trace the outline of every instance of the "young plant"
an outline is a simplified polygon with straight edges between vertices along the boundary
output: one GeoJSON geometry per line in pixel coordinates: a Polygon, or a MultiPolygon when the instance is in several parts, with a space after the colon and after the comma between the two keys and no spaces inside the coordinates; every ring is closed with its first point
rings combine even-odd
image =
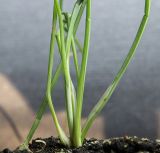
{"type": "Polygon", "coordinates": [[[124,61],[122,66],[111,84],[107,89],[100,99],[97,104],[92,110],[89,115],[83,127],[81,127],[81,121],[83,102],[85,82],[87,64],[90,41],[91,21],[91,0],[78,0],[76,1],[71,14],[67,12],[63,12],[63,0],[54,0],[53,16],[51,37],[49,58],[48,67],[48,75],[46,89],[46,93],[36,115],[36,118],[29,133],[24,142],[19,149],[26,149],[40,123],[42,117],[47,106],[49,106],[50,111],[59,137],[62,143],[67,146],[78,147],[82,145],[85,138],[96,117],[101,111],[107,103],[122,77],[128,67],[129,64],[134,55],[146,26],[150,12],[150,8],[151,0],[145,0],[145,6],[144,15],[134,41],[124,61]],[[69,132],[69,138],[65,133],[61,127],[58,121],[56,113],[54,107],[54,103],[52,97],[52,92],[61,73],[64,77],[64,80],[66,108],[68,124],[69,132]],[[85,27],[85,31],[83,48],[76,35],[82,16],[85,11],[86,16],[85,27]],[[52,72],[54,63],[54,55],[55,43],[57,43],[61,60],[56,70],[54,76],[52,72]],[[74,60],[76,75],[77,82],[77,86],[74,85],[71,78],[70,69],[70,59],[72,55],[74,60]],[[77,50],[79,50],[82,55],[82,59],[79,63],[77,55],[78,55],[77,50]]]}

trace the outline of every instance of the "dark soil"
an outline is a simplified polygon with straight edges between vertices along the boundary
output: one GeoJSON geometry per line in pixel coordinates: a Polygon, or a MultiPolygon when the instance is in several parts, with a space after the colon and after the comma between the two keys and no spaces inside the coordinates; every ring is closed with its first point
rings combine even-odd
{"type": "MultiPolygon", "coordinates": [[[[39,138],[35,140],[34,139],[30,145],[29,144],[29,149],[34,153],[55,153],[59,152],[72,153],[160,153],[160,140],[151,141],[151,140],[144,138],[130,137],[126,136],[126,137],[119,138],[115,138],[103,140],[92,139],[86,140],[85,141],[82,147],[78,148],[68,148],[63,145],[58,138],[51,137],[49,138],[43,139],[39,138]]],[[[27,151],[17,151],[19,150],[11,151],[7,149],[6,149],[1,152],[0,153],[30,153],[27,151]]]]}

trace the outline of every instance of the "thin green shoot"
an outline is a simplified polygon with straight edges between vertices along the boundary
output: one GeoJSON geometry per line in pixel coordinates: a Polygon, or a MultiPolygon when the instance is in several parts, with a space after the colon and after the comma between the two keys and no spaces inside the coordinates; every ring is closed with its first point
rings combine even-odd
{"type": "Polygon", "coordinates": [[[145,11],[145,13],[143,17],[138,31],[134,41],[128,54],[125,59],[123,64],[121,68],[111,84],[103,95],[100,99],[96,106],[94,107],[89,116],[82,131],[82,141],[83,141],[87,133],[93,122],[99,113],[104,107],[109,100],[112,94],[116,88],[120,80],[127,69],[127,68],[133,57],[140,41],[143,33],[145,29],[148,19],[150,7],[150,0],[146,0],[145,11]]]}

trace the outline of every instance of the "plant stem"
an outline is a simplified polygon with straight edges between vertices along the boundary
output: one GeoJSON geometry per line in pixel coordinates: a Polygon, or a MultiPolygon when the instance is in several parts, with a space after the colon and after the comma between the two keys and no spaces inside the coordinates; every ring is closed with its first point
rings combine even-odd
{"type": "Polygon", "coordinates": [[[79,75],[79,66],[78,61],[76,48],[75,43],[74,37],[72,35],[72,43],[71,41],[73,55],[74,61],[76,72],[76,77],[78,81],[79,75]]]}
{"type": "Polygon", "coordinates": [[[53,24],[52,22],[53,26],[51,35],[50,50],[49,57],[48,70],[48,74],[46,94],[47,99],[48,103],[51,113],[52,116],[56,127],[56,129],[61,140],[65,145],[69,145],[69,140],[60,126],[57,118],[53,104],[51,93],[52,83],[52,71],[53,67],[54,51],[55,42],[56,28],[57,14],[57,10],[56,5],[54,5],[53,18],[53,24]]]}
{"type": "Polygon", "coordinates": [[[143,17],[138,31],[134,41],[128,54],[124,61],[124,62],[121,68],[114,79],[112,83],[101,98],[100,99],[96,106],[94,107],[89,116],[86,122],[82,131],[82,142],[86,136],[87,133],[89,129],[93,123],[93,122],[97,116],[107,103],[110,98],[112,94],[116,88],[123,75],[128,67],[129,64],[134,55],[140,41],[146,26],[148,19],[148,17],[150,13],[150,6],[151,0],[145,0],[145,13],[143,17]]]}
{"type": "MultiPolygon", "coordinates": [[[[74,9],[73,9],[70,21],[68,21],[69,25],[68,23],[68,30],[66,42],[66,52],[70,52],[69,51],[71,47],[71,43],[73,47],[74,43],[73,45],[74,42],[72,41],[73,35],[73,34],[75,23],[81,7],[81,0],[77,0],[75,4],[74,9]]],[[[70,93],[72,101],[72,113],[69,107],[69,111],[68,109],[69,112],[67,113],[71,114],[71,112],[73,116],[72,119],[72,128],[69,127],[70,133],[70,137],[72,142],[72,138],[74,127],[73,129],[74,124],[73,126],[74,122],[73,124],[74,120],[75,104],[75,93],[73,93],[74,91],[74,86],[70,76],[69,75],[70,79],[69,77],[70,81],[70,93]]],[[[68,74],[70,74],[70,68],[69,70],[70,62],[68,54],[67,56],[67,63],[66,63],[68,67],[68,74]]],[[[73,54],[74,58],[75,60],[75,54],[73,54]]],[[[69,90],[65,91],[68,92],[68,91],[69,90]]]]}
{"type": "MultiPolygon", "coordinates": [[[[72,82],[71,83],[71,91],[72,105],[72,110],[75,115],[75,106],[76,98],[76,94],[75,89],[72,82]]],[[[57,33],[56,37],[59,50],[60,52],[61,48],[60,37],[57,33]]],[[[61,52],[60,53],[61,55],[61,52]]]]}
{"type": "Polygon", "coordinates": [[[63,8],[63,4],[64,0],[60,0],[59,4],[60,2],[60,7],[62,11],[63,8]]]}
{"type": "MultiPolygon", "coordinates": [[[[76,48],[75,44],[75,40],[73,36],[73,34],[72,35],[71,37],[71,34],[70,35],[71,38],[72,36],[71,40],[72,52],[73,53],[74,63],[76,71],[76,77],[78,82],[79,70],[79,66],[78,61],[76,48]]],[[[70,28],[70,34],[71,33],[71,28],[70,24],[71,26],[71,21],[69,15],[67,14],[65,15],[65,19],[67,22],[67,28],[69,29],[70,28]]],[[[73,27],[75,21],[74,22],[72,18],[72,27],[73,27]]],[[[72,29],[72,33],[73,33],[73,29],[73,28],[72,29]]],[[[65,31],[68,32],[69,30],[65,31]]],[[[69,37],[69,34],[68,35],[69,37]]]]}
{"type": "Polygon", "coordinates": [[[87,0],[86,9],[86,23],[85,32],[84,47],[83,51],[81,67],[80,74],[78,82],[77,93],[77,102],[76,111],[76,115],[74,123],[75,130],[74,131],[74,142],[76,147],[78,147],[82,145],[81,136],[81,120],[82,106],[83,102],[84,88],[86,72],[87,63],[88,57],[89,47],[90,37],[91,21],[91,0],[87,0]]]}
{"type": "Polygon", "coordinates": [[[66,102],[67,116],[69,129],[70,135],[72,135],[73,127],[73,113],[72,108],[71,91],[71,87],[70,82],[71,80],[69,70],[69,64],[67,62],[67,58],[65,46],[64,29],[64,27],[62,13],[57,0],[53,0],[55,1],[55,4],[59,18],[60,35],[61,43],[61,56],[63,67],[64,74],[65,78],[65,88],[67,101],[66,102]]]}
{"type": "MultiPolygon", "coordinates": [[[[71,92],[72,106],[72,110],[74,114],[75,112],[75,103],[76,95],[74,87],[71,81],[71,92]]],[[[58,45],[60,55],[61,53],[61,45],[59,32],[56,36],[57,43],[58,45]]]]}

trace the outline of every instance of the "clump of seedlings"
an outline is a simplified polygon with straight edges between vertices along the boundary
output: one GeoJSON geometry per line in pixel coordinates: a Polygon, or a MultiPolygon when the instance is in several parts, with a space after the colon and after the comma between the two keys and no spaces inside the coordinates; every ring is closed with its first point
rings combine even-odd
{"type": "Polygon", "coordinates": [[[150,11],[150,6],[151,0],[145,0],[145,4],[144,15],[134,41],[120,69],[110,85],[94,107],[91,111],[85,123],[82,128],[81,122],[83,103],[84,92],[86,73],[88,57],[90,43],[91,23],[91,0],[76,0],[73,9],[71,13],[63,12],[63,0],[54,0],[52,30],[51,36],[49,57],[48,68],[48,76],[46,86],[46,90],[45,95],[37,113],[31,129],[30,129],[29,133],[24,142],[20,147],[21,150],[28,148],[28,145],[38,127],[45,110],[48,105],[60,140],[63,145],[70,147],[78,147],[82,146],[87,134],[95,119],[107,103],[122,77],[135,53],[137,47],[139,43],[146,26],[148,18],[150,11]],[[69,133],[69,136],[66,135],[59,122],[57,118],[56,112],[54,106],[54,101],[52,98],[52,93],[59,77],[62,74],[64,78],[65,98],[65,102],[69,133]],[[84,42],[81,44],[77,36],[77,30],[78,30],[83,13],[85,13],[85,27],[84,42]],[[75,85],[72,80],[70,70],[70,61],[73,56],[75,67],[77,84],[75,85]],[[54,67],[54,58],[55,46],[57,42],[59,52],[61,59],[59,65],[56,67],[54,67]],[[77,58],[79,54],[76,52],[80,50],[81,58],[77,58]],[[56,69],[53,75],[53,68],[56,69]],[[81,61],[78,60],[81,59],[81,61]]]}

